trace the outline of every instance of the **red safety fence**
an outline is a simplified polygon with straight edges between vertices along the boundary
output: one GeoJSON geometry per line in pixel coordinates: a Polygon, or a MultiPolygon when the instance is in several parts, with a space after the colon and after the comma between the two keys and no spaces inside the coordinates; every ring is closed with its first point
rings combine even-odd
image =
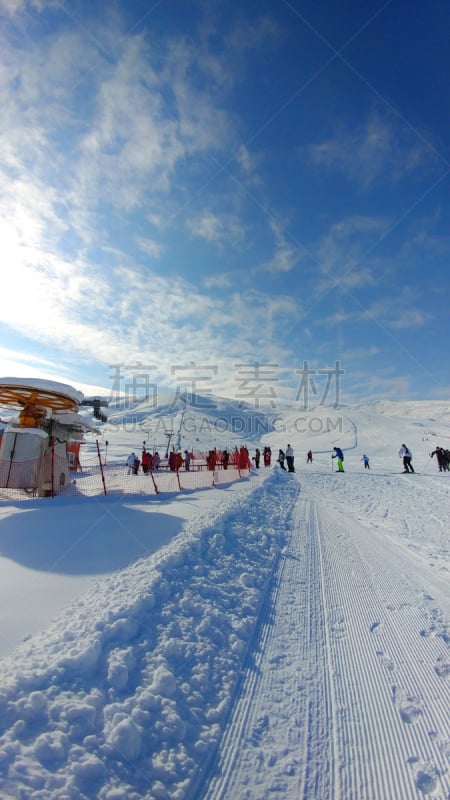
{"type": "Polygon", "coordinates": [[[140,470],[137,475],[128,474],[128,468],[121,463],[111,463],[91,468],[75,474],[69,492],[84,495],[107,494],[148,494],[171,493],[208,487],[233,482],[248,474],[248,470],[242,470],[232,467],[226,470],[222,469],[209,470],[201,469],[171,471],[165,468],[144,474],[140,470]]]}
{"type": "Polygon", "coordinates": [[[234,482],[249,474],[250,461],[243,468],[230,462],[225,466],[216,462],[213,469],[203,453],[195,454],[187,471],[184,465],[178,470],[170,470],[167,459],[163,459],[159,469],[143,473],[141,464],[136,475],[122,460],[104,463],[97,443],[97,455],[81,453],[81,458],[76,464],[77,469],[68,468],[67,460],[62,459],[55,454],[48,453],[44,458],[12,463],[0,460],[0,501],[16,500],[37,497],[50,497],[64,493],[65,496],[86,496],[127,494],[132,495],[152,495],[188,491],[234,482]]]}

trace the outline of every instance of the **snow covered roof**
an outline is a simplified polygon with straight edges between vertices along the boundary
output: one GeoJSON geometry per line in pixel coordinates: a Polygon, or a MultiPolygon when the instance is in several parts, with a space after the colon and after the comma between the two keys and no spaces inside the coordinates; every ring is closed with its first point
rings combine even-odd
{"type": "Polygon", "coordinates": [[[47,438],[48,434],[43,430],[37,427],[31,428],[27,428],[8,426],[4,431],[5,436],[10,433],[16,434],[18,435],[29,434],[43,438],[47,438]]]}
{"type": "Polygon", "coordinates": [[[50,407],[58,407],[58,401],[69,401],[74,405],[78,405],[82,402],[84,395],[72,386],[49,380],[28,378],[4,377],[0,379],[0,396],[2,403],[13,400],[20,396],[26,399],[29,397],[31,401],[50,407]]]}
{"type": "Polygon", "coordinates": [[[74,412],[61,412],[53,415],[53,419],[60,425],[68,426],[94,432],[98,429],[89,423],[86,418],[79,414],[74,412]]]}

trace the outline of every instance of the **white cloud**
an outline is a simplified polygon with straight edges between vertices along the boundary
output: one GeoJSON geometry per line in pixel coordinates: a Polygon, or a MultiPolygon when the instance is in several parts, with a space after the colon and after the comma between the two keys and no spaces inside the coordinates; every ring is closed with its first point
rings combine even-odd
{"type": "Polygon", "coordinates": [[[432,314],[412,305],[408,290],[400,291],[395,295],[385,295],[380,299],[360,306],[357,310],[341,309],[315,322],[316,326],[325,324],[333,326],[352,323],[373,322],[385,329],[412,329],[426,325],[434,319],[432,314]]]}
{"type": "MultiPolygon", "coordinates": [[[[143,353],[160,362],[162,371],[181,351],[206,356],[211,345],[203,330],[211,331],[211,318],[224,319],[223,305],[182,280],[157,275],[137,264],[135,254],[123,254],[127,243],[120,237],[129,219],[124,211],[145,207],[147,218],[156,228],[167,224],[167,214],[161,210],[160,197],[176,189],[175,197],[179,206],[179,183],[173,180],[177,163],[210,147],[217,148],[228,138],[229,122],[213,90],[195,88],[191,71],[212,68],[206,54],[202,65],[193,44],[174,42],[168,47],[158,74],[150,64],[148,42],[143,36],[112,37],[109,26],[117,26],[116,17],[104,16],[105,29],[96,31],[108,47],[95,48],[95,38],[75,24],[66,30],[56,28],[43,39],[30,41],[26,49],[14,49],[14,39],[2,41],[11,69],[1,75],[3,136],[0,145],[5,171],[0,177],[0,221],[5,269],[1,315],[2,323],[39,343],[107,365],[140,358],[143,353]]],[[[232,214],[218,217],[214,235],[212,222],[204,219],[201,235],[238,240],[243,235],[236,218],[232,214]]],[[[162,257],[164,247],[145,233],[132,239],[145,254],[155,259],[162,257]]],[[[9,10],[19,10],[19,5],[8,5],[9,10]]]]}
{"type": "Polygon", "coordinates": [[[269,216],[268,223],[269,227],[274,236],[274,252],[269,260],[260,265],[259,270],[266,271],[276,274],[290,272],[298,263],[301,258],[309,255],[306,250],[292,239],[287,232],[287,226],[282,226],[280,222],[269,216]]]}
{"type": "Polygon", "coordinates": [[[376,272],[373,266],[373,261],[366,253],[370,254],[372,245],[378,241],[386,227],[386,223],[383,219],[353,215],[331,225],[315,246],[311,248],[314,254],[314,259],[317,266],[314,277],[315,292],[322,295],[332,290],[336,290],[346,292],[360,288],[374,285],[380,281],[382,270],[379,264],[376,272]]]}
{"type": "Polygon", "coordinates": [[[423,139],[413,133],[411,129],[404,125],[394,125],[392,118],[374,111],[356,130],[338,126],[335,136],[318,144],[311,145],[309,149],[313,162],[320,166],[342,171],[348,179],[367,189],[382,175],[384,179],[397,180],[404,175],[425,167],[431,158],[435,157],[434,151],[426,145],[423,139]]]}
{"type": "Polygon", "coordinates": [[[164,246],[160,243],[152,239],[140,237],[137,241],[140,250],[155,259],[159,259],[161,255],[164,250],[164,246]]]}
{"type": "Polygon", "coordinates": [[[189,225],[190,230],[193,236],[212,242],[217,242],[222,240],[223,236],[223,221],[219,216],[209,212],[204,212],[202,215],[190,220],[189,225]]]}
{"type": "Polygon", "coordinates": [[[346,360],[364,360],[379,355],[381,351],[380,347],[373,345],[368,346],[363,346],[356,348],[347,350],[343,353],[342,358],[346,360]]]}
{"type": "Polygon", "coordinates": [[[247,181],[250,181],[251,185],[261,186],[262,182],[259,170],[261,166],[263,159],[262,155],[250,150],[248,146],[243,144],[239,148],[235,157],[236,161],[241,169],[247,181]]]}
{"type": "Polygon", "coordinates": [[[282,29],[278,23],[268,14],[262,14],[258,17],[256,16],[252,19],[252,23],[250,26],[247,20],[238,21],[227,41],[227,47],[232,49],[236,52],[246,52],[259,47],[263,46],[268,49],[275,45],[279,45],[286,35],[286,31],[282,29]]]}
{"type": "Polygon", "coordinates": [[[0,11],[13,16],[19,12],[28,10],[30,8],[36,8],[37,10],[41,10],[46,7],[51,7],[57,5],[56,0],[0,0],[0,11]]]}
{"type": "Polygon", "coordinates": [[[30,352],[22,352],[9,348],[0,347],[0,370],[3,375],[15,375],[17,372],[11,372],[10,368],[23,370],[23,364],[27,369],[30,364],[34,364],[39,365],[39,368],[52,369],[58,368],[58,364],[46,358],[42,357],[30,352]]]}
{"type": "Polygon", "coordinates": [[[198,215],[188,219],[186,225],[192,237],[198,238],[211,243],[220,249],[227,247],[231,247],[235,248],[241,245],[245,237],[245,228],[236,215],[229,213],[217,214],[206,210],[198,215]]]}
{"type": "Polygon", "coordinates": [[[434,319],[434,315],[419,308],[410,307],[402,310],[399,314],[398,317],[390,322],[391,328],[403,329],[407,329],[421,327],[429,323],[434,319]]]}
{"type": "Polygon", "coordinates": [[[221,274],[209,276],[203,279],[203,284],[206,289],[223,289],[230,288],[233,283],[233,276],[229,274],[221,273],[221,274]]]}

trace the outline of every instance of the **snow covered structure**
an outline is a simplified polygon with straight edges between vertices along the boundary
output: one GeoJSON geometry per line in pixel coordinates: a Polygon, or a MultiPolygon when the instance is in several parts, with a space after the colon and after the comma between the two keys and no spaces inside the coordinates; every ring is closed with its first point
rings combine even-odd
{"type": "Polygon", "coordinates": [[[85,430],[95,430],[78,414],[78,408],[83,399],[83,394],[70,386],[52,381],[16,378],[0,378],[0,405],[19,409],[19,414],[9,419],[0,443],[0,484],[1,488],[22,489],[43,496],[53,495],[63,490],[69,481],[70,453],[72,443],[82,441],[85,430]]]}

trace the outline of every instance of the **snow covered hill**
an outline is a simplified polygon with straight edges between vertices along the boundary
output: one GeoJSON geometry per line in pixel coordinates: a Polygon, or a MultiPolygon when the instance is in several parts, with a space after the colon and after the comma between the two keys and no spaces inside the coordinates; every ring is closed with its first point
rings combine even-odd
{"type": "MultiPolygon", "coordinates": [[[[0,797],[24,800],[258,800],[281,797],[290,800],[406,800],[450,797],[450,720],[449,472],[440,473],[429,452],[450,441],[450,405],[442,403],[385,403],[341,409],[253,409],[215,398],[215,409],[178,403],[154,409],[144,404],[126,409],[108,408],[108,422],[100,426],[101,441],[117,459],[142,446],[167,445],[166,431],[173,431],[172,444],[202,450],[246,442],[252,455],[255,446],[294,447],[297,471],[291,476],[272,465],[235,484],[175,495],[44,499],[0,504],[0,531],[2,687],[0,693],[0,797]],[[403,475],[397,450],[404,441],[412,450],[417,475],[403,475]],[[344,449],[345,474],[337,474],[330,453],[336,444],[344,449]],[[364,452],[370,456],[370,471],[360,461],[364,452]],[[306,464],[306,451],[313,449],[313,464],[306,464]]],[[[96,436],[91,434],[87,448],[94,450],[96,436]]]]}

